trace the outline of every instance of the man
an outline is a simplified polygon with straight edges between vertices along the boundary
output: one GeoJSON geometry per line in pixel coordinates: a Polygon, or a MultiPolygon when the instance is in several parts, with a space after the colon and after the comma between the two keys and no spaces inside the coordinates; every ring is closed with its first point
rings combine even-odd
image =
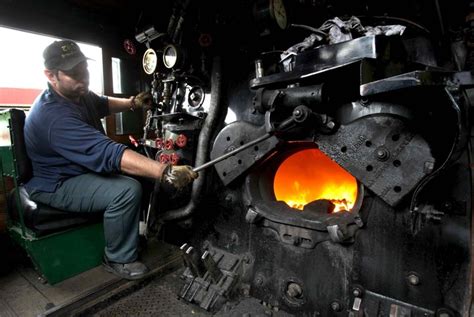
{"type": "Polygon", "coordinates": [[[35,101],[25,123],[24,133],[27,151],[33,165],[33,178],[25,185],[31,199],[65,211],[76,212],[103,212],[105,242],[104,266],[108,271],[127,279],[137,279],[142,277],[149,271],[144,264],[138,261],[138,231],[142,189],[138,181],[120,173],[152,178],[169,183],[179,189],[189,184],[198,176],[189,166],[168,166],[141,155],[121,144],[115,142],[105,135],[100,119],[108,114],[139,108],[151,103],[151,95],[143,92],[132,98],[118,98],[98,96],[89,90],[89,73],[87,67],[87,59],[74,42],[65,40],[52,43],[43,52],[45,68],[44,72],[49,82],[48,87],[35,101]]]}

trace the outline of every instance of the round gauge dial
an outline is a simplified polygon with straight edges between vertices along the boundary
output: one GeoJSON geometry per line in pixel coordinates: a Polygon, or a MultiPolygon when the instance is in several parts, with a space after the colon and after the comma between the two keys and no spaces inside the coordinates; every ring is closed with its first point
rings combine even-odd
{"type": "Polygon", "coordinates": [[[177,64],[178,60],[178,52],[177,48],[173,45],[170,44],[164,48],[163,55],[163,60],[164,66],[168,68],[172,68],[177,64]]]}
{"type": "Polygon", "coordinates": [[[148,48],[144,53],[142,62],[143,68],[146,74],[152,74],[155,72],[158,62],[156,53],[152,48],[148,48]]]}
{"type": "Polygon", "coordinates": [[[198,86],[194,86],[196,87],[191,88],[188,95],[188,104],[193,108],[199,108],[203,103],[205,96],[205,94],[204,89],[198,86]]]}
{"type": "Polygon", "coordinates": [[[288,21],[287,18],[287,13],[284,5],[283,0],[270,0],[270,10],[271,14],[279,27],[282,29],[286,29],[288,21]]]}

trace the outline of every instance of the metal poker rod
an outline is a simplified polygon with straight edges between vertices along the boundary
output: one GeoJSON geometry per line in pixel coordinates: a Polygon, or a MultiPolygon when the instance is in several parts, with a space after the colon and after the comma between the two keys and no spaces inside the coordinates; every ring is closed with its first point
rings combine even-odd
{"type": "MultiPolygon", "coordinates": [[[[219,162],[228,158],[246,149],[267,139],[271,137],[276,131],[274,130],[267,133],[258,138],[243,145],[231,151],[204,164],[193,169],[194,172],[198,172],[206,168],[214,165],[219,162]]],[[[280,124],[278,128],[280,131],[287,128],[292,125],[295,121],[295,116],[299,116],[299,113],[295,111],[293,116],[291,116],[280,124]]]]}
{"type": "Polygon", "coordinates": [[[193,172],[198,172],[208,167],[215,165],[215,164],[232,156],[250,147],[267,139],[273,135],[269,133],[266,133],[260,137],[235,149],[204,164],[200,166],[193,168],[193,172]]]}

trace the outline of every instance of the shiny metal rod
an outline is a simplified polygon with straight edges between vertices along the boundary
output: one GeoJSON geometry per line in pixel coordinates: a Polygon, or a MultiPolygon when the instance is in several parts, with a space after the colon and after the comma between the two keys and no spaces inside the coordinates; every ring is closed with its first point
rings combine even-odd
{"type": "Polygon", "coordinates": [[[273,134],[267,133],[262,136],[233,150],[202,165],[194,168],[193,169],[194,172],[198,172],[206,168],[214,165],[219,162],[228,158],[248,148],[269,138],[273,134]]]}

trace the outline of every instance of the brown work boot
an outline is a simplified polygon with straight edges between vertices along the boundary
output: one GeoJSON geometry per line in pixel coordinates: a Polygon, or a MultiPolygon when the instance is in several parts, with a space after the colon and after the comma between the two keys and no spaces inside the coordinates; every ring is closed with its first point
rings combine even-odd
{"type": "Polygon", "coordinates": [[[144,277],[149,271],[145,264],[139,261],[136,261],[128,263],[118,263],[109,261],[105,255],[102,263],[106,271],[114,274],[122,278],[130,280],[136,280],[144,277]]]}

